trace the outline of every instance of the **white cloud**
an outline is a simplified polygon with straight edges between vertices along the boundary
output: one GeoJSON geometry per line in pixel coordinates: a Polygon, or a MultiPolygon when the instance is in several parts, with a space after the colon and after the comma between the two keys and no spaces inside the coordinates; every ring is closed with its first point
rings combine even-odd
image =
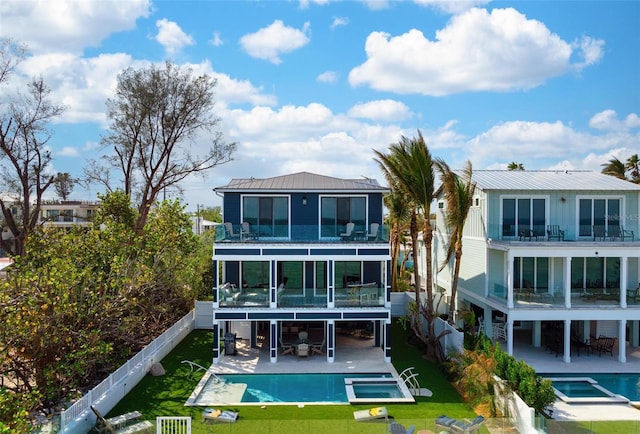
{"type": "Polygon", "coordinates": [[[366,103],[358,104],[354,106],[349,110],[348,115],[352,117],[368,119],[376,121],[395,121],[407,119],[411,117],[411,112],[408,106],[401,102],[393,100],[387,99],[385,100],[371,101],[366,103]]]}
{"type": "Polygon", "coordinates": [[[80,54],[85,47],[96,47],[112,33],[134,29],[138,18],[149,16],[152,10],[151,0],[103,1],[87,1],[67,0],[45,1],[4,0],[0,2],[1,32],[3,37],[11,37],[28,45],[31,52],[36,54],[49,52],[67,51],[80,54]]]}
{"type": "MultiPolygon", "coordinates": [[[[435,40],[428,39],[420,30],[414,29],[395,37],[383,32],[373,32],[368,36],[365,46],[367,61],[350,71],[349,80],[353,86],[366,85],[378,90],[407,94],[416,93],[426,95],[440,96],[464,92],[485,91],[511,91],[531,88],[540,85],[550,78],[563,75],[580,66],[571,64],[572,46],[550,31],[542,22],[529,19],[518,11],[510,9],[494,9],[490,13],[483,9],[473,9],[452,18],[446,27],[436,32],[435,40]]],[[[599,42],[583,43],[581,51],[591,53],[587,56],[592,62],[599,57],[595,53],[599,42]]]]}
{"type": "Polygon", "coordinates": [[[158,29],[158,33],[154,39],[163,46],[168,54],[174,54],[180,51],[185,46],[193,45],[194,41],[192,37],[183,32],[179,25],[176,22],[165,19],[156,20],[156,26],[158,29]]]}
{"type": "Polygon", "coordinates": [[[334,17],[334,18],[330,26],[331,29],[334,29],[338,27],[345,26],[349,24],[349,19],[345,17],[334,17]]]}
{"type": "Polygon", "coordinates": [[[428,6],[446,13],[457,14],[477,6],[481,6],[490,2],[492,0],[422,0],[414,0],[414,3],[425,6],[428,6]]]}
{"type": "Polygon", "coordinates": [[[382,10],[387,9],[390,7],[390,3],[392,3],[388,0],[358,0],[362,3],[369,9],[372,10],[382,10]]]}
{"type": "Polygon", "coordinates": [[[308,34],[310,26],[308,22],[303,25],[302,29],[298,29],[284,25],[281,20],[275,20],[272,24],[259,30],[254,33],[245,35],[239,40],[242,47],[250,56],[261,59],[267,60],[275,64],[279,64],[282,62],[280,55],[284,53],[288,53],[298,49],[308,44],[309,40],[308,34]]]}
{"type": "Polygon", "coordinates": [[[214,33],[209,43],[214,46],[221,46],[224,44],[223,40],[222,40],[219,32],[214,32],[214,33]]]}
{"type": "Polygon", "coordinates": [[[328,83],[335,83],[338,79],[338,74],[334,71],[327,71],[318,75],[317,79],[315,79],[319,82],[328,83]]]}
{"type": "Polygon", "coordinates": [[[54,153],[58,156],[65,157],[76,157],[80,155],[80,153],[77,148],[72,147],[68,146],[66,146],[54,153]]]}
{"type": "Polygon", "coordinates": [[[583,60],[574,64],[574,68],[579,71],[585,67],[598,63],[603,56],[603,48],[605,44],[604,40],[601,40],[586,36],[583,36],[582,38],[572,44],[572,47],[578,49],[578,54],[583,60]]]}
{"type": "Polygon", "coordinates": [[[596,114],[589,121],[589,125],[593,128],[601,130],[627,130],[635,128],[640,128],[640,117],[634,113],[629,114],[624,120],[618,120],[617,113],[613,110],[609,109],[596,114]]]}

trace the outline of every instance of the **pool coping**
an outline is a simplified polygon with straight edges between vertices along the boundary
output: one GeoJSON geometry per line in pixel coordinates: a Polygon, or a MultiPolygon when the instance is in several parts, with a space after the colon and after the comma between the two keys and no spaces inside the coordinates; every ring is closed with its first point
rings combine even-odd
{"type": "Polygon", "coordinates": [[[604,397],[569,397],[554,387],[554,391],[558,399],[569,404],[618,404],[622,403],[626,404],[630,404],[630,400],[622,395],[616,394],[603,387],[595,380],[589,377],[543,377],[554,382],[588,382],[596,389],[608,396],[604,397]]]}
{"type": "Polygon", "coordinates": [[[345,378],[345,387],[349,404],[370,404],[393,403],[415,403],[415,399],[406,385],[400,378],[393,376],[395,377],[381,377],[377,378],[373,377],[365,378],[345,378]],[[354,385],[363,384],[380,384],[384,383],[397,385],[403,395],[403,398],[357,398],[354,388],[354,385]]]}

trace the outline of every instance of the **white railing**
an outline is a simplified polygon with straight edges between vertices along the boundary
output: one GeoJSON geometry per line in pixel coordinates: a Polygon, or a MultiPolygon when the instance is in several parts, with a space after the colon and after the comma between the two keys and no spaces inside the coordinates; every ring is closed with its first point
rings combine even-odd
{"type": "Polygon", "coordinates": [[[156,434],[191,434],[191,417],[181,417],[172,416],[168,417],[156,417],[156,434]]]}
{"type": "Polygon", "coordinates": [[[93,404],[102,414],[107,414],[129,391],[133,389],[146,374],[153,364],[160,361],[195,328],[195,311],[191,311],[119,368],[103,381],[78,400],[70,407],[61,413],[60,426],[60,432],[72,434],[88,432],[95,424],[95,414],[89,409],[93,404]]]}

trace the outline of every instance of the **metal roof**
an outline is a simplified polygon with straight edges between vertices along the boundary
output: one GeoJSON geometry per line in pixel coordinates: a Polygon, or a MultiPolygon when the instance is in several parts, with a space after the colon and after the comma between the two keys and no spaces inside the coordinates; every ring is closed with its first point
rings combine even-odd
{"type": "Polygon", "coordinates": [[[549,170],[473,170],[473,179],[480,190],[525,190],[580,191],[633,191],[640,192],[640,186],[631,182],[622,180],[612,176],[593,171],[549,170]]]}
{"type": "Polygon", "coordinates": [[[389,189],[378,184],[377,180],[368,178],[358,179],[342,179],[305,172],[298,173],[262,179],[254,178],[234,178],[225,186],[216,187],[214,190],[219,192],[232,191],[289,191],[346,191],[350,192],[359,191],[370,191],[387,192],[389,189]]]}

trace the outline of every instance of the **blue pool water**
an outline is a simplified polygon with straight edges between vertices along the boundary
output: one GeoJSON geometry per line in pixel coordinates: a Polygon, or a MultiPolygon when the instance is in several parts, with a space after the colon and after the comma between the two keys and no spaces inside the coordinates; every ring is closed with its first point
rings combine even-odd
{"type": "Polygon", "coordinates": [[[295,402],[304,403],[309,402],[344,403],[348,402],[344,378],[368,378],[381,377],[390,378],[392,375],[378,374],[350,374],[252,374],[248,375],[240,374],[227,374],[218,376],[227,383],[245,383],[247,387],[242,398],[242,403],[277,402],[295,402]]]}
{"type": "MultiPolygon", "coordinates": [[[[640,402],[640,374],[589,374],[544,374],[544,377],[552,378],[555,377],[588,377],[598,382],[598,384],[611,392],[621,395],[632,401],[640,402]]],[[[572,394],[576,396],[577,391],[573,391],[572,394]]],[[[592,393],[592,391],[588,391],[587,393],[592,393]]]]}

